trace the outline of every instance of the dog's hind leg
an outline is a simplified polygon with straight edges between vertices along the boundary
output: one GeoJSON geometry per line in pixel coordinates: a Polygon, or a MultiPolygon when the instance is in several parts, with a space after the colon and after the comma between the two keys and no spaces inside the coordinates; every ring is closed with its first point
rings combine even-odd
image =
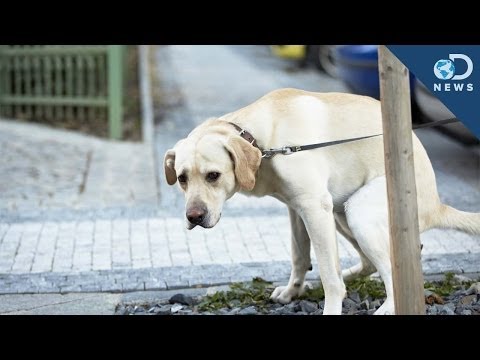
{"type": "Polygon", "coordinates": [[[352,195],[346,204],[346,216],[349,228],[357,241],[358,245],[365,255],[377,269],[384,283],[386,291],[387,297],[385,301],[375,314],[394,314],[394,308],[393,287],[391,267],[388,224],[388,208],[386,190],[386,181],[384,176],[372,180],[352,195]]]}
{"type": "Polygon", "coordinates": [[[293,298],[301,295],[305,289],[305,285],[304,283],[306,272],[311,269],[310,246],[310,240],[303,221],[301,218],[293,209],[289,208],[289,214],[292,234],[291,241],[291,249],[292,267],[290,279],[287,286],[278,286],[273,292],[271,296],[272,300],[282,303],[289,303],[293,298]]]}
{"type": "Polygon", "coordinates": [[[361,261],[357,264],[349,268],[342,271],[342,276],[344,281],[348,281],[356,278],[360,276],[366,276],[370,275],[376,271],[375,267],[371,262],[365,255],[359,246],[353,235],[348,227],[347,219],[345,213],[335,213],[334,216],[335,218],[337,231],[349,241],[358,253],[361,261]]]}

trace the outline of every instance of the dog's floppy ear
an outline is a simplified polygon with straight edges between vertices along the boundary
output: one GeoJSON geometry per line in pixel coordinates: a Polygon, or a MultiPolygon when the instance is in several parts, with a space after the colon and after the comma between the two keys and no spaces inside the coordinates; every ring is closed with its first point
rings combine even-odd
{"type": "Polygon", "coordinates": [[[165,176],[168,184],[170,185],[174,185],[177,181],[177,177],[175,169],[175,151],[174,149],[170,149],[165,153],[164,160],[164,164],[165,176]]]}
{"type": "Polygon", "coordinates": [[[228,140],[225,146],[234,162],[234,166],[235,176],[241,188],[251,192],[255,185],[255,175],[260,165],[262,155],[260,150],[250,144],[239,136],[231,136],[228,140]]]}

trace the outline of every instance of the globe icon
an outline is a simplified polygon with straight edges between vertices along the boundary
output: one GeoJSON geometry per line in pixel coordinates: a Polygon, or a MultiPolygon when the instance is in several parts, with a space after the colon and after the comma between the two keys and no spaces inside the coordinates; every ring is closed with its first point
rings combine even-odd
{"type": "Polygon", "coordinates": [[[455,74],[455,68],[454,64],[451,60],[445,59],[441,59],[436,62],[434,66],[434,73],[436,77],[442,80],[448,80],[452,78],[455,74]]]}

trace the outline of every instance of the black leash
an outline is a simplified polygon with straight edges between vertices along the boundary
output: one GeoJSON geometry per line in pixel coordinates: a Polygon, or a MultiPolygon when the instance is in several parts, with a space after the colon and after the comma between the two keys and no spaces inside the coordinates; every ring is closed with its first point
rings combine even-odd
{"type": "MultiPolygon", "coordinates": [[[[269,159],[278,154],[287,155],[298,152],[331,146],[365,139],[384,135],[382,134],[381,134],[352,138],[320,143],[306,145],[296,146],[285,146],[281,148],[275,148],[266,150],[262,150],[262,158],[269,159]]],[[[458,122],[460,121],[456,118],[451,118],[443,120],[413,126],[412,129],[413,130],[432,127],[442,125],[458,122]]]]}

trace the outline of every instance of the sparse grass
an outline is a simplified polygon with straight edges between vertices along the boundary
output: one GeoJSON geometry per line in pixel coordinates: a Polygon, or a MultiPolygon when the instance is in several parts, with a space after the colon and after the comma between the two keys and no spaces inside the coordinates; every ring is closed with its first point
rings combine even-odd
{"type": "Polygon", "coordinates": [[[443,281],[429,282],[425,282],[424,288],[433,292],[441,296],[447,296],[458,290],[467,288],[471,286],[471,285],[477,281],[471,280],[473,281],[468,281],[461,284],[454,280],[455,274],[452,272],[445,272],[443,281]]]}
{"type": "MultiPolygon", "coordinates": [[[[198,310],[203,311],[214,311],[223,308],[231,309],[237,307],[256,306],[259,311],[265,310],[268,305],[273,303],[269,298],[274,288],[272,283],[257,277],[250,282],[240,283],[234,283],[230,285],[230,290],[216,293],[212,295],[205,296],[203,300],[198,306],[198,310]]],[[[386,296],[383,282],[367,277],[361,277],[346,283],[348,293],[357,292],[362,300],[366,299],[369,296],[374,299],[381,299],[386,296]]],[[[454,273],[446,272],[442,281],[430,282],[425,282],[425,289],[429,290],[441,296],[446,296],[451,294],[457,290],[467,288],[476,281],[473,281],[460,284],[454,280],[454,273]]],[[[308,289],[300,298],[301,299],[317,302],[324,300],[325,295],[322,286],[318,286],[312,289],[308,289]]]]}
{"type": "Polygon", "coordinates": [[[242,283],[234,283],[230,285],[231,290],[223,292],[218,292],[212,295],[206,296],[202,302],[198,305],[198,309],[202,311],[208,311],[217,310],[223,308],[230,308],[248,306],[253,305],[262,310],[269,302],[269,297],[274,288],[273,284],[257,277],[250,282],[242,283]]]}

